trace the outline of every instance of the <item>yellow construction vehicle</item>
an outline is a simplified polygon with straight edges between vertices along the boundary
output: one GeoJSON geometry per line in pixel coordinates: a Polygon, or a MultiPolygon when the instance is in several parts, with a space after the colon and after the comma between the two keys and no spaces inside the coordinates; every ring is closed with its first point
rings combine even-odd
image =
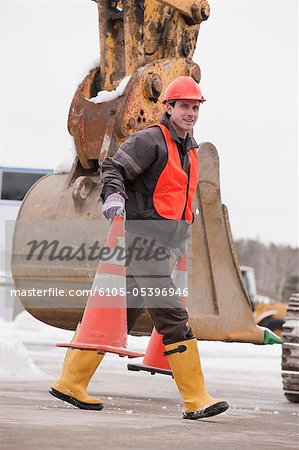
{"type": "Polygon", "coordinates": [[[280,303],[268,297],[258,295],[256,285],[254,268],[247,266],[241,266],[241,271],[242,275],[248,295],[251,301],[253,313],[256,324],[266,327],[273,331],[280,336],[282,335],[282,327],[285,321],[287,310],[287,303],[280,303]]]}
{"type": "MultiPolygon", "coordinates": [[[[101,188],[99,174],[102,161],[115,153],[118,147],[132,133],[155,122],[163,113],[162,99],[166,86],[179,75],[190,75],[199,83],[201,75],[199,66],[192,59],[201,23],[209,18],[210,10],[207,0],[98,0],[100,41],[100,66],[89,73],[77,89],[69,110],[68,129],[74,139],[77,155],[70,174],[49,174],[37,182],[28,192],[20,209],[15,229],[12,262],[12,273],[24,307],[36,318],[53,326],[74,330],[81,318],[97,266],[96,249],[103,245],[109,225],[102,215],[99,200],[101,188]],[[33,289],[41,291],[41,295],[32,295],[33,289]]],[[[211,143],[202,143],[199,150],[200,180],[194,205],[195,219],[192,229],[192,241],[188,247],[189,267],[189,315],[193,333],[199,339],[250,342],[258,344],[280,342],[278,338],[268,330],[257,326],[253,317],[250,300],[245,288],[231,234],[227,209],[221,202],[219,175],[219,161],[216,148],[211,143]]],[[[136,324],[133,334],[151,334],[152,324],[146,312],[136,324]]]]}

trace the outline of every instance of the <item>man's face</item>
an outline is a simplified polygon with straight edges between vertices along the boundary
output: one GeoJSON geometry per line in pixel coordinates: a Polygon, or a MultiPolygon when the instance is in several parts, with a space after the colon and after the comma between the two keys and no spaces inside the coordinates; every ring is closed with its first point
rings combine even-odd
{"type": "Polygon", "coordinates": [[[186,133],[191,131],[195,124],[198,118],[200,102],[196,100],[176,100],[174,107],[168,104],[166,105],[167,111],[171,116],[172,121],[177,128],[180,133],[186,135],[186,133]]]}

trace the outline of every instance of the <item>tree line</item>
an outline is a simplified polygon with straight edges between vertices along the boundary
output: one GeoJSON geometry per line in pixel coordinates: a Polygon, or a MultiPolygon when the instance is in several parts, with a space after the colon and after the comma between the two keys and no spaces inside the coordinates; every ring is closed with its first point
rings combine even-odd
{"type": "Polygon", "coordinates": [[[267,296],[279,301],[287,302],[290,295],[295,292],[299,292],[299,250],[290,246],[278,245],[272,244],[266,245],[256,240],[238,239],[235,243],[240,265],[252,266],[255,270],[257,289],[258,294],[267,296]]]}

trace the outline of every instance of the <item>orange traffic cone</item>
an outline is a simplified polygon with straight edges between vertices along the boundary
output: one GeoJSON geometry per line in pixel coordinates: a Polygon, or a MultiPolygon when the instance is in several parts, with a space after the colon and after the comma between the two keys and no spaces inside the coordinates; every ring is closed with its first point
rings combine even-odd
{"type": "MultiPolygon", "coordinates": [[[[146,353],[142,364],[128,364],[127,367],[129,371],[147,371],[153,374],[158,373],[172,376],[172,373],[167,356],[164,355],[165,349],[162,339],[162,335],[158,333],[155,328],[153,328],[150,340],[146,350],[146,353]]],[[[184,306],[188,307],[188,299],[187,295],[188,287],[188,262],[187,253],[185,252],[178,260],[172,272],[172,279],[179,293],[180,298],[184,306]]]]}
{"type": "Polygon", "coordinates": [[[105,245],[105,257],[100,260],[93,283],[91,291],[83,316],[81,326],[74,342],[66,344],[55,344],[59,347],[66,347],[84,350],[94,350],[100,353],[108,352],[117,354],[120,356],[127,356],[130,358],[144,356],[144,354],[127,350],[127,320],[126,297],[125,244],[124,217],[120,216],[115,216],[110,227],[107,239],[105,245]]]}

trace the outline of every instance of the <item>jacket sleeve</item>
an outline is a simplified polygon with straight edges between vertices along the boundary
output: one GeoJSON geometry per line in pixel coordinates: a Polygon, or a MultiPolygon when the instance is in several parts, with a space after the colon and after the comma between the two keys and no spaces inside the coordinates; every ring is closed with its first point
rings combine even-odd
{"type": "Polygon", "coordinates": [[[151,128],[134,133],[120,146],[115,155],[111,158],[106,158],[103,163],[101,169],[101,178],[103,185],[101,196],[103,202],[112,192],[118,192],[126,198],[126,183],[132,181],[149,168],[156,158],[157,150],[157,142],[155,138],[155,133],[151,133],[151,128]]]}

